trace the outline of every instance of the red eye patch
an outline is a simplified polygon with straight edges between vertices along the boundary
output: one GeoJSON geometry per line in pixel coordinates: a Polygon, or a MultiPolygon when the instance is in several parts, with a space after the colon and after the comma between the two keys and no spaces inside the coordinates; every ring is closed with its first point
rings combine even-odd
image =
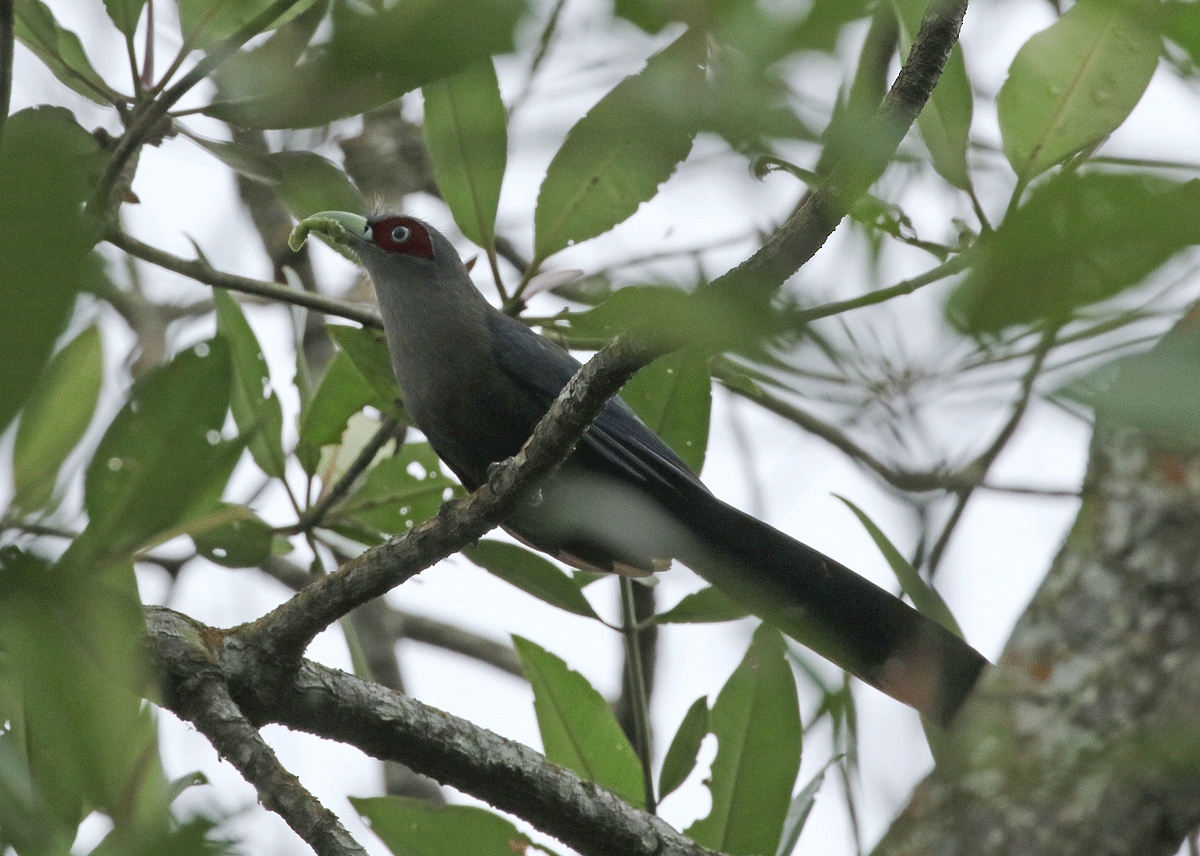
{"type": "Polygon", "coordinates": [[[387,217],[371,224],[373,241],[382,249],[428,260],[435,258],[430,235],[425,226],[413,218],[404,216],[387,217]]]}

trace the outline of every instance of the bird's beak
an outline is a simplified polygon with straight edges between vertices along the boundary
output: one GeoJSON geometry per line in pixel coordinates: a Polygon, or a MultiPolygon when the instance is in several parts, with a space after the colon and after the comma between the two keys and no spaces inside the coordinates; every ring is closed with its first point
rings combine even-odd
{"type": "Polygon", "coordinates": [[[310,232],[316,232],[325,236],[336,250],[345,255],[356,250],[361,243],[372,241],[371,229],[366,218],[353,213],[337,211],[326,211],[312,215],[299,222],[290,234],[288,242],[293,251],[298,251],[305,241],[310,232]]]}

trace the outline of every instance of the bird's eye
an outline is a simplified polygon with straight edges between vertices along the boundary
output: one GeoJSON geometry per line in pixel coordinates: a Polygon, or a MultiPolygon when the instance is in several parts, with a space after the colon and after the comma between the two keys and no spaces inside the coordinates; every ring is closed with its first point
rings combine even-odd
{"type": "Polygon", "coordinates": [[[411,230],[406,226],[400,225],[393,228],[390,233],[391,240],[398,244],[403,244],[408,241],[411,235],[411,230]]]}

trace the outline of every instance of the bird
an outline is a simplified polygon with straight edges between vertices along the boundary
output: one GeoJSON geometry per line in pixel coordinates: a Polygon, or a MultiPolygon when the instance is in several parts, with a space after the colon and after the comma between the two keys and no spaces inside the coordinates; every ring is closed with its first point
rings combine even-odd
{"type": "MultiPolygon", "coordinates": [[[[844,670],[947,727],[988,661],[959,636],[835,560],[716,497],[697,476],[618,396],[610,399],[561,467],[503,523],[518,540],[574,567],[647,576],[677,560],[737,602],[844,670]]],[[[362,264],[374,284],[391,361],[405,409],[438,455],[469,491],[486,484],[491,466],[516,455],[580,364],[570,353],[490,304],[475,286],[451,240],[427,223],[405,214],[387,213],[366,217],[351,212],[325,211],[300,221],[291,235],[294,249],[314,230],[362,264]]]]}

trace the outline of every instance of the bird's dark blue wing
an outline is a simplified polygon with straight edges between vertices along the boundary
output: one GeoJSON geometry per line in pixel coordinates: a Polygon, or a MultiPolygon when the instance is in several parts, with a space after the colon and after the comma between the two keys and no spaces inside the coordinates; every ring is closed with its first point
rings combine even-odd
{"type": "MultiPolygon", "coordinates": [[[[684,487],[706,489],[684,462],[647,426],[643,423],[622,399],[611,399],[584,436],[575,454],[580,458],[579,463],[618,478],[630,478],[657,494],[661,491],[675,491],[684,487]]],[[[521,408],[537,414],[529,428],[544,414],[581,364],[566,351],[534,333],[518,321],[503,315],[489,319],[496,346],[494,350],[498,366],[512,382],[526,393],[526,402],[521,408]],[[530,371],[531,365],[540,367],[536,374],[530,371]]]]}

